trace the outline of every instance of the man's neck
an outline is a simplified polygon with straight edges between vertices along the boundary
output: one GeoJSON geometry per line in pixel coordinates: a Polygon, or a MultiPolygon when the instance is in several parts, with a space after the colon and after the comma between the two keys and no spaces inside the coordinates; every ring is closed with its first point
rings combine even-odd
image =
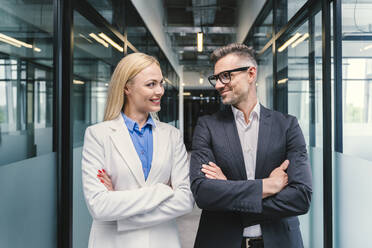
{"type": "Polygon", "coordinates": [[[253,97],[255,98],[250,98],[245,101],[243,101],[233,106],[243,112],[245,121],[248,125],[249,121],[249,117],[251,113],[256,105],[258,100],[257,101],[257,97],[253,97]]]}

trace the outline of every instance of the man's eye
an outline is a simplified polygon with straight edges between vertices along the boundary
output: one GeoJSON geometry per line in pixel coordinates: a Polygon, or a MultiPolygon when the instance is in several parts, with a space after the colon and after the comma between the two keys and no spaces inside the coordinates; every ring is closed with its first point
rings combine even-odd
{"type": "Polygon", "coordinates": [[[222,73],[220,77],[225,79],[229,77],[229,73],[227,72],[223,72],[225,73],[222,73]]]}

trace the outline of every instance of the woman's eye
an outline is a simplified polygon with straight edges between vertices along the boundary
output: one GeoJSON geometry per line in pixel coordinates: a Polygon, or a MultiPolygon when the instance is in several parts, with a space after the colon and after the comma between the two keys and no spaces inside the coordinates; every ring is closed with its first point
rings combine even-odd
{"type": "Polygon", "coordinates": [[[154,82],[150,82],[152,83],[147,84],[147,86],[152,87],[156,84],[154,82]]]}

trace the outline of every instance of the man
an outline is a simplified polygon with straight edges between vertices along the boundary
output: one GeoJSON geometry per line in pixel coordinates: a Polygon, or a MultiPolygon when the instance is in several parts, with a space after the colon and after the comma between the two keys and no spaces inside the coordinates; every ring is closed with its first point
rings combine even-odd
{"type": "Polygon", "coordinates": [[[199,118],[193,139],[190,172],[191,188],[198,206],[203,209],[195,243],[195,248],[238,248],[242,247],[289,248],[303,247],[299,224],[298,215],[305,214],[309,209],[312,191],[311,180],[311,172],[303,134],[295,117],[267,109],[258,103],[256,92],[257,63],[251,49],[244,45],[235,43],[215,50],[211,57],[214,64],[214,75],[207,78],[220,94],[227,108],[212,115],[199,118]]]}

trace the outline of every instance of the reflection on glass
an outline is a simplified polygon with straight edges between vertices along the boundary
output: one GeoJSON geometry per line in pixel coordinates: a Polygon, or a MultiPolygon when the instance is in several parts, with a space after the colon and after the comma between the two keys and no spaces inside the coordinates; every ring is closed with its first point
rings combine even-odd
{"type": "Polygon", "coordinates": [[[72,97],[73,121],[73,132],[74,146],[81,146],[83,141],[83,137],[86,127],[92,124],[103,121],[106,94],[112,71],[112,70],[124,55],[118,47],[124,48],[123,43],[111,35],[100,30],[91,23],[84,17],[77,12],[74,12],[74,53],[73,82],[72,89],[73,93],[72,97]]]}
{"type": "Polygon", "coordinates": [[[17,161],[52,152],[53,146],[53,131],[52,127],[53,117],[53,40],[52,36],[53,30],[53,6],[51,1],[38,4],[26,1],[23,5],[16,4],[12,1],[0,1],[0,14],[1,18],[0,27],[0,165],[17,161]]]}
{"type": "Polygon", "coordinates": [[[300,10],[303,5],[308,1],[306,0],[279,0],[281,1],[277,1],[277,19],[278,29],[277,31],[281,28],[286,24],[287,24],[290,19],[296,14],[296,12],[300,10]]]}
{"type": "Polygon", "coordinates": [[[322,163],[323,158],[322,149],[318,147],[322,142],[322,73],[321,13],[317,13],[313,18],[311,22],[307,21],[291,33],[282,38],[278,44],[277,61],[278,65],[277,70],[277,87],[280,95],[287,94],[288,98],[287,106],[288,113],[297,117],[305,138],[308,147],[310,162],[312,166],[313,182],[313,191],[311,207],[309,213],[300,217],[301,227],[305,247],[323,247],[323,241],[323,170],[322,163]]]}
{"type": "Polygon", "coordinates": [[[265,52],[265,53],[257,58],[258,66],[257,89],[258,98],[261,104],[270,109],[273,109],[273,78],[272,74],[273,70],[273,60],[272,47],[270,46],[265,52]]]}
{"type": "Polygon", "coordinates": [[[372,30],[372,0],[362,1],[342,1],[342,74],[343,140],[343,154],[335,152],[333,158],[334,164],[333,168],[334,180],[334,202],[334,227],[335,247],[343,248],[350,247],[372,247],[372,240],[369,236],[372,219],[369,208],[372,202],[369,197],[372,193],[372,182],[370,178],[372,163],[371,147],[372,143],[372,44],[371,36],[372,30]]]}
{"type": "Polygon", "coordinates": [[[342,72],[343,78],[343,139],[343,153],[353,155],[372,161],[372,154],[369,149],[372,145],[372,50],[372,42],[371,38],[372,28],[372,21],[370,17],[372,10],[372,0],[361,1],[349,3],[344,1],[342,4],[342,31],[343,35],[342,48],[343,59],[342,60],[343,68],[342,72]]]}
{"type": "Polygon", "coordinates": [[[267,16],[261,24],[257,25],[254,29],[253,40],[254,48],[256,52],[261,53],[264,47],[271,39],[273,35],[273,20],[272,9],[267,16]]]}

